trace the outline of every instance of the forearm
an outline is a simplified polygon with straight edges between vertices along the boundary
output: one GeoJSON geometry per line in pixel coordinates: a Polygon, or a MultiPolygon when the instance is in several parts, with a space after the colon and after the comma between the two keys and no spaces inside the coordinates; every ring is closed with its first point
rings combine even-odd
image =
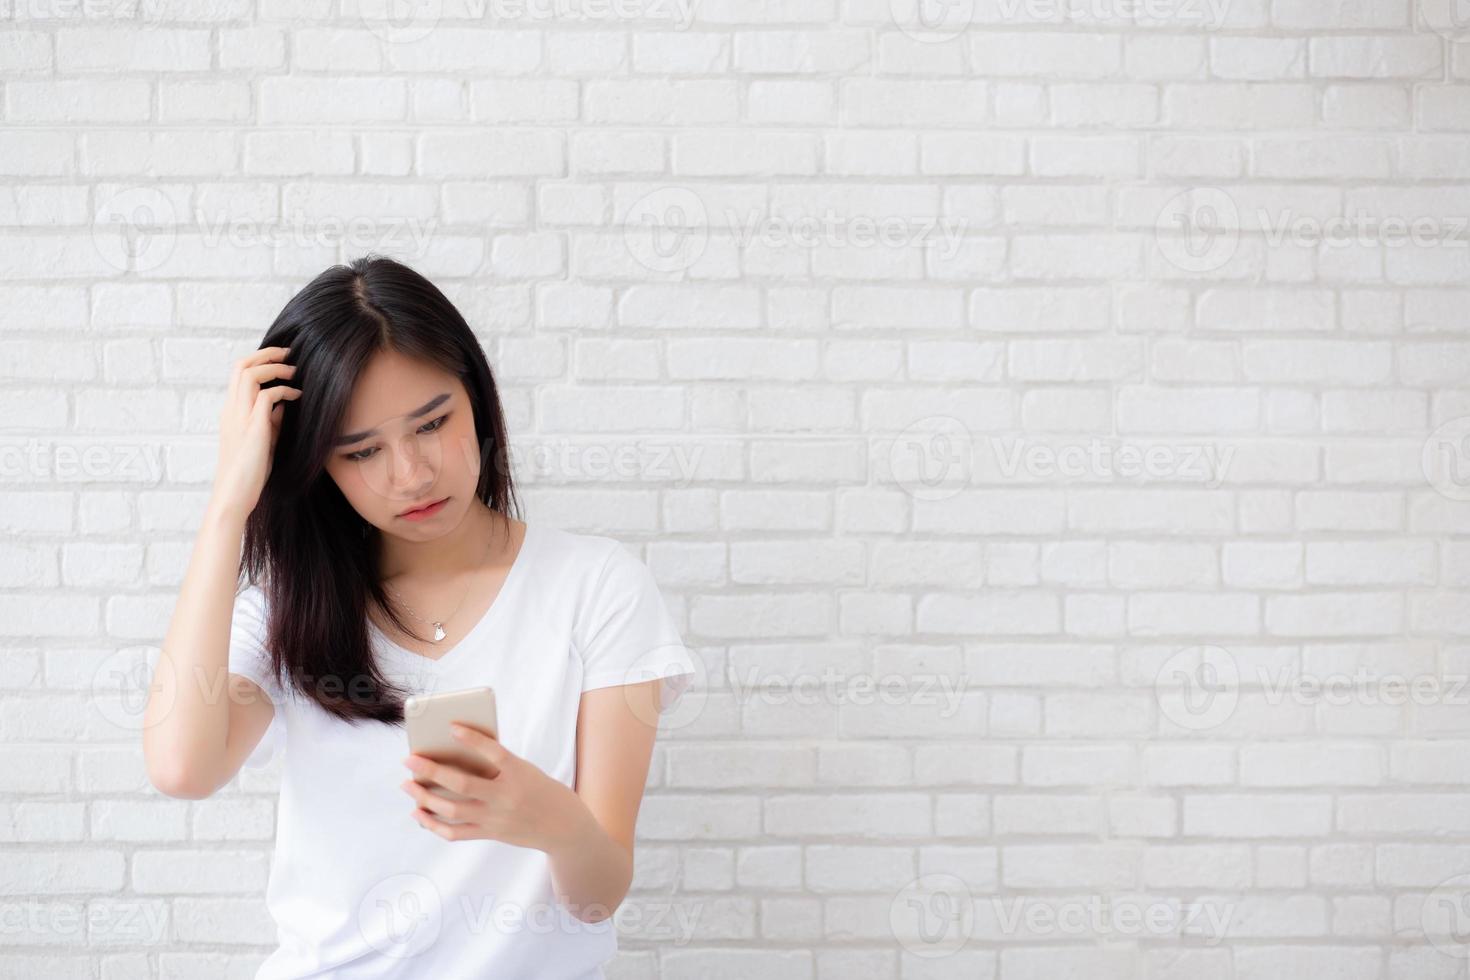
{"type": "Polygon", "coordinates": [[[633,872],[632,856],[626,848],[607,833],[575,792],[568,790],[569,825],[572,829],[547,848],[553,884],[558,900],[584,921],[593,922],[611,917],[624,898],[631,884],[633,872]]]}
{"type": "Polygon", "coordinates": [[[157,776],[156,782],[177,787],[185,781],[181,773],[197,774],[201,768],[209,768],[224,752],[229,721],[227,698],[227,644],[244,517],[215,507],[212,501],[199,530],[154,674],[145,711],[144,750],[150,771],[157,776]]]}

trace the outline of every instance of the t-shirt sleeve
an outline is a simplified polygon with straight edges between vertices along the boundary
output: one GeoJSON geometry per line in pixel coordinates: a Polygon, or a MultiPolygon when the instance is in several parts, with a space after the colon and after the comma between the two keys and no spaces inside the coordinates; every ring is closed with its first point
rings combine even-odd
{"type": "Polygon", "coordinates": [[[252,585],[235,597],[230,633],[228,667],[230,673],[242,676],[256,683],[268,696],[275,707],[271,722],[259,742],[242,764],[247,768],[258,769],[266,766],[274,759],[284,742],[284,698],[280,687],[271,670],[265,644],[267,620],[263,593],[258,586],[252,585]]]}
{"type": "Polygon", "coordinates": [[[667,712],[692,682],[696,667],[647,565],[614,541],[590,592],[585,595],[574,632],[574,643],[583,661],[582,691],[662,679],[659,712],[667,712]]]}

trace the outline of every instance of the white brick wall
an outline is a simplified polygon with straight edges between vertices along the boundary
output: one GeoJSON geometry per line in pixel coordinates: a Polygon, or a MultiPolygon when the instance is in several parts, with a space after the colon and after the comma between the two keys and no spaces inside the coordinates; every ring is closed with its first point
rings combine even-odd
{"type": "Polygon", "coordinates": [[[1455,0],[849,0],[633,0],[620,4],[418,3],[388,24],[368,4],[132,3],[0,2],[0,977],[109,978],[249,975],[272,939],[262,900],[275,814],[276,775],[248,773],[210,801],[170,801],[145,782],[133,709],[107,693],[162,635],[213,471],[213,427],[225,372],[299,286],[327,265],[376,250],[405,260],[444,286],[477,329],[500,375],[532,521],[614,535],[642,549],[708,672],[665,729],[641,816],[637,876],[613,978],[1306,980],[1463,977],[1470,901],[1470,296],[1470,8],[1455,0]]]}

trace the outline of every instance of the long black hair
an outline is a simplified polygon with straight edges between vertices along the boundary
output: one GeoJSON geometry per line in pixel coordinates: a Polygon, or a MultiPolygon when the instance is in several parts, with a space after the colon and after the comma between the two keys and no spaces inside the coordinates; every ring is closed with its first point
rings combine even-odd
{"type": "Polygon", "coordinates": [[[290,299],[265,334],[259,347],[290,347],[286,362],[298,366],[289,382],[303,393],[286,401],[270,472],[258,503],[246,522],[240,573],[262,589],[267,603],[267,646],[273,671],[285,690],[298,692],[341,720],[403,723],[405,691],[390,681],[373,657],[366,616],[372,602],[405,632],[409,631],[378,579],[378,530],[356,513],[325,468],[358,377],[377,352],[391,350],[435,365],[460,378],[470,400],[481,462],[476,496],[494,511],[518,519],[520,510],[512,482],[504,416],[493,374],[479,342],[461,314],[436,286],[412,269],[389,258],[369,255],[325,270],[290,299]]]}

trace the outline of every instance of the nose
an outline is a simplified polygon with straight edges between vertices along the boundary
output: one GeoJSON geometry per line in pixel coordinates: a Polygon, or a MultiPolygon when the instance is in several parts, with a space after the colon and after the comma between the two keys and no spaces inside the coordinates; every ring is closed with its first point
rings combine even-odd
{"type": "Polygon", "coordinates": [[[436,476],[429,458],[422,452],[418,439],[411,435],[402,438],[390,453],[390,485],[396,494],[410,500],[419,498],[432,486],[436,476]]]}

